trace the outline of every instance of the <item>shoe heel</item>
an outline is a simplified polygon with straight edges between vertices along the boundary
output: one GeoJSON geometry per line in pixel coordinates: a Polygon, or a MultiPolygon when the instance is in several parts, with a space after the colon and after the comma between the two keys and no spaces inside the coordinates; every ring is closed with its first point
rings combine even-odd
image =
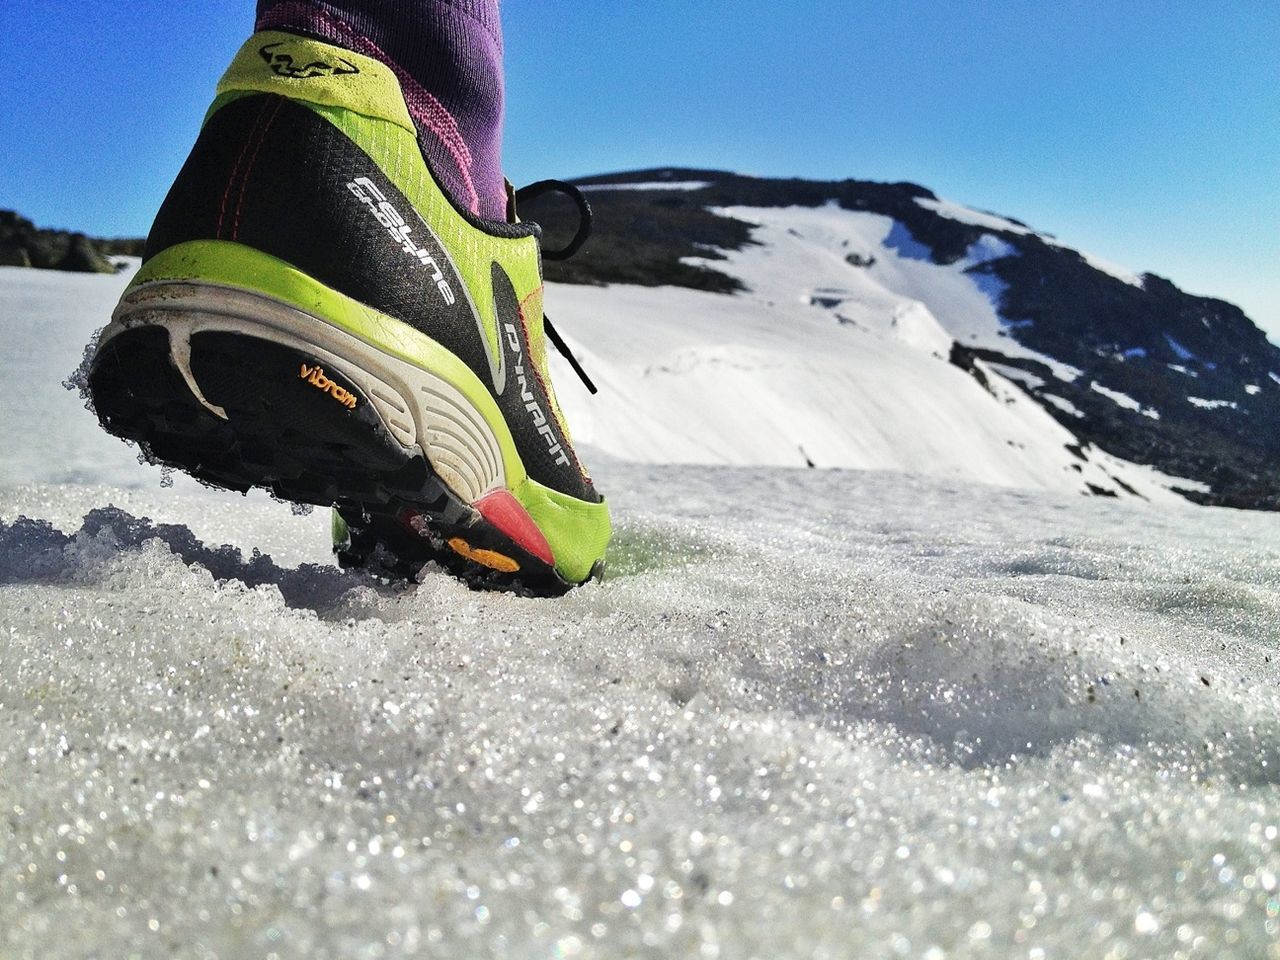
{"type": "Polygon", "coordinates": [[[102,344],[89,374],[89,389],[102,424],[109,432],[138,442],[153,459],[185,470],[200,480],[239,491],[261,485],[285,499],[322,505],[343,501],[387,503],[398,497],[430,503],[447,499],[447,491],[421,455],[409,452],[392,436],[366,392],[327,359],[301,349],[248,333],[213,330],[190,332],[182,349],[174,350],[174,339],[182,334],[158,323],[125,329],[102,344]]]}
{"type": "Polygon", "coordinates": [[[391,549],[395,564],[381,573],[410,578],[422,564],[431,559],[477,587],[515,590],[532,595],[558,595],[569,588],[542,551],[531,552],[452,493],[420,453],[408,454],[389,432],[363,389],[353,380],[308,351],[243,332],[209,331],[190,333],[187,350],[173,350],[173,338],[183,335],[160,324],[143,324],[117,333],[101,344],[89,374],[90,393],[102,425],[111,433],[137,442],[151,460],[182,469],[203,482],[238,491],[261,486],[282,499],[337,508],[350,525],[336,551],[343,566],[366,566],[379,547],[391,549]]]}

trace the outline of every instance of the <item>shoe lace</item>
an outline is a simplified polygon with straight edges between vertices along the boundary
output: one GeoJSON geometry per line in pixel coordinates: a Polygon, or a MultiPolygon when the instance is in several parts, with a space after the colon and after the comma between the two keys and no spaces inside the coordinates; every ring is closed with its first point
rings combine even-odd
{"type": "MultiPolygon", "coordinates": [[[[542,249],[542,255],[545,260],[559,261],[568,259],[578,252],[591,234],[592,212],[589,204],[580,190],[568,182],[552,179],[535,182],[519,189],[514,194],[517,207],[552,192],[562,193],[573,201],[579,211],[579,225],[573,237],[566,246],[558,250],[542,249]]],[[[544,329],[550,341],[567,361],[591,394],[595,395],[599,391],[548,317],[544,312],[543,321],[544,329]]]]}

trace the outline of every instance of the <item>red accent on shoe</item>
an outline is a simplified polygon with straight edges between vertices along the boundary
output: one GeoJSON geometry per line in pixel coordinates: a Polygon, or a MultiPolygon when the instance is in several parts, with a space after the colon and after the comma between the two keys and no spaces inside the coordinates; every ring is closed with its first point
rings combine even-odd
{"type": "Polygon", "coordinates": [[[519,546],[533,556],[543,561],[550,566],[554,566],[554,559],[547,540],[524,508],[508,490],[500,489],[487,494],[471,504],[485,519],[519,546]]]}

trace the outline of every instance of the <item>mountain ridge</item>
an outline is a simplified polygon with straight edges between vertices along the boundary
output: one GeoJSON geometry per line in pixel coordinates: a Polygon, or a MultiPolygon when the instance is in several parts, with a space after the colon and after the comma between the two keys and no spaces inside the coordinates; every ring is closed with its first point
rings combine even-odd
{"type": "MultiPolygon", "coordinates": [[[[971,372],[978,358],[1021,371],[1019,386],[1080,440],[1124,459],[1205,484],[1209,489],[1181,491],[1198,503],[1280,510],[1280,352],[1238,307],[1219,299],[1188,294],[1156,274],[1132,275],[1069,247],[1015,219],[951,204],[919,184],[758,178],[712,170],[663,167],[578,178],[596,212],[593,237],[573,261],[546,263],[546,279],[568,283],[670,285],[732,295],[748,294],[752,283],[722,268],[726,257],[759,243],[760,228],[744,210],[827,207],[891,218],[901,228],[887,240],[896,250],[941,266],[964,265],[966,276],[991,290],[1003,325],[1000,342],[982,343],[956,336],[950,362],[971,372]],[[1072,380],[1058,378],[1038,358],[1049,358],[1077,373],[1072,380]],[[991,249],[970,264],[975,246],[991,249]]],[[[544,225],[550,247],[568,233],[567,217],[546,201],[523,212],[544,225]]],[[[853,272],[873,265],[861,253],[849,252],[845,261],[853,272]]]]}

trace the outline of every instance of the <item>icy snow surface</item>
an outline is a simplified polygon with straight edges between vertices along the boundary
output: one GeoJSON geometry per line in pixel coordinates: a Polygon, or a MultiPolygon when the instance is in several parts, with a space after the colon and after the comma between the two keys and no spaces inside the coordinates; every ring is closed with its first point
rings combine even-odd
{"type": "Polygon", "coordinates": [[[614,505],[617,529],[609,579],[552,602],[474,593],[433,570],[407,588],[341,572],[327,562],[326,517],[182,484],[166,490],[57,386],[123,281],[0,270],[1,375],[20,404],[1,407],[7,452],[0,513],[0,955],[7,957],[920,957],[1280,957],[1280,658],[1280,517],[1012,490],[884,472],[626,464],[598,453],[589,458],[614,505]]]}

